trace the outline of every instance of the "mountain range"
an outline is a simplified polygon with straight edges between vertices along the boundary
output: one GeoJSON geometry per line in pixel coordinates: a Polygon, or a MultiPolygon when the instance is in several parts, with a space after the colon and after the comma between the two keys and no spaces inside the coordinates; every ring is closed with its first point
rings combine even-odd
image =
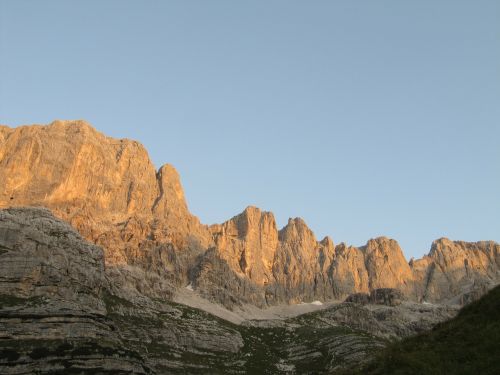
{"type": "Polygon", "coordinates": [[[171,296],[177,288],[191,285],[201,296],[230,308],[246,303],[261,307],[283,304],[342,299],[353,293],[367,293],[378,288],[393,288],[401,290],[407,298],[417,301],[438,302],[452,301],[462,303],[475,299],[499,281],[500,246],[492,241],[469,243],[441,238],[434,241],[428,254],[421,259],[407,261],[399,245],[395,240],[383,237],[368,240],[365,246],[356,247],[341,243],[335,246],[330,236],[319,240],[301,218],[290,219],[285,227],[278,229],[273,213],[249,206],[240,214],[221,224],[203,225],[188,209],[179,175],[173,166],[166,164],[156,170],[143,146],[135,141],[106,137],[83,121],[56,121],[47,126],[0,127],[0,179],[3,183],[0,193],[0,207],[41,206],[48,208],[58,217],[69,223],[88,240],[104,248],[107,267],[116,274],[137,273],[146,285],[134,285],[134,277],[124,277],[133,289],[156,296],[171,296]]]}
{"type": "Polygon", "coordinates": [[[500,245],[492,241],[466,242],[441,238],[434,241],[427,256],[408,261],[396,240],[384,237],[369,239],[364,246],[335,245],[329,236],[319,240],[301,218],[291,218],[283,228],[278,228],[273,214],[251,206],[222,224],[204,225],[189,211],[177,170],[168,163],[156,170],[143,146],[134,140],[108,138],[83,121],[55,121],[50,124],[0,128],[0,372],[8,374],[43,373],[159,373],[310,374],[349,371],[368,362],[389,343],[430,330],[433,326],[455,316],[459,308],[477,300],[500,282],[500,245]]]}

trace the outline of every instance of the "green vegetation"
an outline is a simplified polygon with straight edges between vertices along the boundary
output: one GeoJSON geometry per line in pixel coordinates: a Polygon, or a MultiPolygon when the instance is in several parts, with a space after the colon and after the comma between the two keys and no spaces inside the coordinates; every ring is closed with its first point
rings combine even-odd
{"type": "Polygon", "coordinates": [[[466,375],[470,374],[493,375],[500,374],[500,285],[479,300],[467,306],[461,310],[458,316],[446,322],[439,324],[431,331],[392,344],[378,354],[373,361],[366,366],[356,371],[342,372],[342,374],[357,374],[380,375],[385,374],[404,375],[418,374],[439,375],[443,374],[466,375]]]}
{"type": "Polygon", "coordinates": [[[20,306],[24,307],[33,306],[39,306],[43,304],[43,300],[42,297],[31,297],[25,298],[14,296],[15,295],[0,294],[0,309],[10,307],[20,306]]]}
{"type": "Polygon", "coordinates": [[[105,304],[107,312],[110,313],[114,312],[114,311],[118,306],[133,307],[134,305],[129,301],[118,296],[112,294],[105,290],[102,294],[102,298],[105,304]]]}
{"type": "Polygon", "coordinates": [[[103,340],[95,341],[91,339],[80,339],[76,340],[60,339],[47,340],[47,339],[40,340],[32,339],[6,339],[0,341],[0,352],[8,354],[12,358],[16,352],[18,358],[21,353],[25,353],[29,357],[33,359],[40,359],[50,357],[63,357],[78,358],[98,354],[111,357],[116,356],[133,358],[141,361],[141,357],[137,353],[118,346],[118,344],[114,342],[103,340]]]}
{"type": "Polygon", "coordinates": [[[240,358],[244,361],[244,368],[247,373],[264,374],[271,374],[276,373],[276,369],[273,364],[278,363],[280,359],[285,356],[284,349],[284,345],[290,338],[289,332],[281,327],[268,328],[252,327],[240,327],[240,332],[244,341],[244,346],[240,354],[240,358]]]}
{"type": "Polygon", "coordinates": [[[30,363],[28,359],[41,362],[55,368],[42,372],[53,375],[60,374],[94,374],[115,373],[119,374],[124,372],[103,369],[98,364],[94,367],[86,365],[81,365],[88,359],[103,359],[110,358],[128,362],[135,363],[142,367],[147,374],[151,371],[144,364],[143,358],[138,353],[123,347],[117,342],[100,339],[99,341],[91,339],[6,339],[0,341],[0,362],[5,361],[11,366],[17,363],[30,363]]]}
{"type": "Polygon", "coordinates": [[[158,361],[157,370],[163,370],[168,373],[181,373],[246,374],[271,374],[295,372],[305,374],[327,374],[332,367],[341,366],[348,360],[353,361],[352,356],[370,353],[385,345],[385,341],[362,332],[321,322],[321,312],[313,312],[287,321],[273,327],[245,326],[236,325],[198,309],[168,301],[156,300],[166,308],[147,314],[131,302],[106,292],[103,297],[110,318],[123,335],[122,339],[126,347],[145,357],[158,361]],[[198,346],[194,345],[189,337],[201,331],[209,335],[241,335],[243,346],[237,353],[205,347],[201,341],[198,346]],[[186,335],[185,340],[171,341],[163,332],[178,331],[186,335]],[[348,352],[342,346],[345,341],[357,347],[359,352],[348,352]]]}
{"type": "Polygon", "coordinates": [[[219,330],[223,333],[236,333],[234,325],[203,311],[179,304],[156,299],[155,301],[164,305],[164,311],[157,311],[151,310],[149,314],[145,314],[142,310],[130,302],[108,293],[104,298],[108,312],[108,316],[123,334],[122,338],[127,347],[139,353],[144,357],[152,358],[158,361],[157,368],[158,372],[185,374],[188,368],[190,373],[206,374],[209,368],[209,373],[220,374],[229,373],[232,357],[231,353],[223,351],[210,351],[202,347],[198,348],[192,346],[187,332],[191,331],[194,336],[197,330],[219,330]],[[176,331],[185,332],[187,341],[173,342],[163,332],[176,331]]]}
{"type": "MultiPolygon", "coordinates": [[[[158,373],[189,374],[328,374],[349,375],[416,374],[500,374],[500,286],[480,300],[464,308],[456,318],[438,325],[431,331],[397,342],[391,342],[360,331],[337,325],[325,317],[325,311],[316,311],[266,326],[252,325],[236,325],[198,309],[168,301],[156,300],[156,308],[144,309],[129,301],[109,293],[103,295],[112,329],[119,332],[120,342],[109,339],[19,340],[0,340],[0,358],[9,365],[26,360],[44,361],[64,366],[62,373],[77,373],[81,370],[78,363],[87,358],[118,358],[144,367],[147,373],[151,362],[158,373]],[[228,341],[236,343],[240,335],[244,346],[227,350],[228,341]],[[366,364],[355,370],[340,370],[362,362],[366,364]],[[374,358],[370,363],[363,362],[368,358],[374,358]]],[[[17,306],[40,301],[2,295],[0,300],[4,305],[17,306]]]]}

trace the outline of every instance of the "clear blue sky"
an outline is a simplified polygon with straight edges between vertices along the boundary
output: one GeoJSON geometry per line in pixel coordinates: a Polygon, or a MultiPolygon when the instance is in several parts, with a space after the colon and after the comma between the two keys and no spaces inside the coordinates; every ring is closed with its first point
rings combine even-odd
{"type": "Polygon", "coordinates": [[[46,1],[0,0],[0,123],[11,125],[47,123],[55,119],[85,119],[107,135],[137,139],[147,147],[156,166],[171,162],[181,174],[190,209],[205,223],[222,222],[252,204],[274,212],[281,227],[289,217],[303,217],[319,238],[330,234],[334,241],[360,245],[373,236],[385,235],[398,239],[408,257],[426,254],[433,240],[442,236],[462,240],[500,239],[500,1],[87,1],[46,1]]]}

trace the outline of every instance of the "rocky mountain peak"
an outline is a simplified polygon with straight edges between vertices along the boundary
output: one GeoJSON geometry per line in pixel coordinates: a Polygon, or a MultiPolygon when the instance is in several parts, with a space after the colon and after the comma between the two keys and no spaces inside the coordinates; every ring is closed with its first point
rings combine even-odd
{"type": "Polygon", "coordinates": [[[249,217],[260,217],[262,213],[262,210],[259,208],[255,206],[250,205],[246,207],[240,215],[246,216],[249,217]]]}
{"type": "Polygon", "coordinates": [[[243,212],[235,216],[229,220],[221,224],[212,225],[211,228],[212,232],[218,239],[222,235],[226,235],[243,239],[250,237],[260,236],[261,232],[265,236],[277,237],[277,231],[276,222],[273,214],[269,212],[263,211],[256,207],[252,206],[247,206],[243,212]]]}
{"type": "Polygon", "coordinates": [[[437,239],[432,242],[431,248],[429,252],[429,256],[433,256],[434,253],[438,252],[444,248],[448,247],[453,245],[453,241],[452,241],[445,237],[440,237],[442,238],[437,239]]]}
{"type": "Polygon", "coordinates": [[[329,236],[325,236],[320,242],[321,245],[329,249],[333,249],[332,250],[335,248],[334,243],[331,237],[329,236]]]}
{"type": "Polygon", "coordinates": [[[7,137],[7,134],[10,133],[11,129],[9,127],[2,125],[0,125],[0,144],[4,142],[6,137],[7,137]]]}
{"type": "Polygon", "coordinates": [[[164,164],[158,171],[156,176],[159,190],[159,194],[155,200],[152,207],[153,212],[160,214],[170,211],[175,211],[176,214],[181,215],[188,215],[188,209],[180,179],[179,173],[177,171],[171,164],[164,164]]]}
{"type": "Polygon", "coordinates": [[[81,118],[80,120],[54,120],[48,127],[55,129],[60,132],[66,132],[69,134],[79,134],[83,137],[106,137],[105,135],[97,131],[91,124],[81,118]]]}
{"type": "Polygon", "coordinates": [[[308,248],[314,248],[317,242],[314,234],[312,230],[310,229],[302,218],[290,218],[286,226],[279,231],[279,238],[281,242],[288,243],[299,243],[308,248]]]}
{"type": "Polygon", "coordinates": [[[243,274],[259,285],[263,285],[268,282],[272,274],[272,265],[278,242],[278,233],[273,213],[262,211],[258,208],[253,206],[249,206],[240,214],[222,224],[210,226],[214,238],[218,253],[227,263],[232,270],[238,274],[243,274]]]}
{"type": "Polygon", "coordinates": [[[392,288],[407,289],[412,287],[409,284],[413,278],[412,272],[397,241],[384,237],[379,237],[374,239],[370,239],[362,249],[365,255],[365,262],[370,282],[369,289],[384,288],[392,288]]]}

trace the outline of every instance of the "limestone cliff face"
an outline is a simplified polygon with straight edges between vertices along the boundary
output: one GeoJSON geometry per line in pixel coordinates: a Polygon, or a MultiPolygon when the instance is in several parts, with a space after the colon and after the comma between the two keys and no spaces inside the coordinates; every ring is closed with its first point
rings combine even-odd
{"type": "Polygon", "coordinates": [[[325,300],[333,297],[333,290],[329,282],[328,273],[333,257],[334,245],[332,240],[328,237],[320,242],[317,241],[314,234],[301,218],[289,219],[288,223],[279,233],[280,243],[275,256],[273,268],[274,282],[268,289],[269,300],[299,302],[303,300],[310,301],[317,299],[325,300]]]}
{"type": "MultiPolygon", "coordinates": [[[[237,276],[251,281],[255,290],[266,299],[258,299],[257,304],[261,305],[285,302],[298,302],[315,298],[328,299],[335,295],[328,280],[328,271],[332,261],[334,249],[333,241],[328,237],[319,243],[312,232],[301,218],[290,219],[287,225],[279,231],[272,213],[264,212],[254,207],[248,207],[240,214],[220,225],[211,226],[216,246],[215,253],[227,266],[237,276]]],[[[241,283],[233,282],[225,287],[233,294],[241,294],[241,290],[234,290],[234,286],[241,283]]],[[[205,277],[200,276],[196,279],[198,284],[205,284],[199,281],[205,277]]]]}
{"type": "Polygon", "coordinates": [[[432,301],[440,301],[455,296],[461,298],[458,302],[464,303],[476,298],[494,286],[500,279],[500,245],[491,241],[482,241],[473,243],[460,241],[451,241],[444,237],[433,242],[429,255],[422,259],[409,262],[420,287],[423,298],[432,301]]]}
{"type": "Polygon", "coordinates": [[[0,180],[3,184],[0,190],[0,207],[36,205],[48,207],[58,216],[69,222],[88,239],[103,246],[106,251],[106,261],[111,264],[125,264],[144,263],[143,258],[148,257],[148,251],[160,244],[171,244],[178,250],[190,248],[199,251],[208,247],[211,242],[211,237],[207,227],[201,225],[197,219],[189,213],[184,197],[178,174],[171,165],[165,165],[156,171],[144,147],[137,142],[129,140],[118,140],[104,136],[84,121],[56,121],[47,126],[26,126],[13,129],[2,127],[0,141],[0,180]]]}
{"type": "Polygon", "coordinates": [[[231,307],[240,303],[250,303],[260,306],[271,304],[343,298],[353,293],[367,293],[378,288],[396,288],[412,299],[438,301],[457,298],[464,302],[485,291],[500,280],[499,244],[491,242],[469,243],[441,239],[435,242],[428,256],[408,263],[396,241],[383,237],[369,240],[365,246],[353,247],[342,243],[336,246],[328,236],[319,242],[301,218],[291,219],[283,229],[278,229],[273,214],[252,207],[222,224],[204,226],[189,212],[177,171],[168,163],[156,171],[143,146],[134,141],[108,138],[83,121],[56,121],[47,126],[0,127],[0,207],[25,206],[44,206],[69,223],[87,239],[103,247],[108,273],[121,288],[167,298],[179,287],[192,283],[198,293],[231,307]]]}
{"type": "Polygon", "coordinates": [[[273,215],[250,206],[241,214],[220,225],[211,226],[216,246],[210,262],[204,264],[204,274],[198,273],[197,280],[205,294],[212,296],[218,282],[210,281],[213,277],[221,277],[228,281],[227,273],[232,272],[238,277],[231,282],[224,282],[224,289],[217,294],[226,292],[230,299],[238,299],[238,295],[258,294],[259,298],[251,298],[244,301],[259,305],[342,298],[353,293],[365,293],[382,288],[400,289],[407,297],[416,300],[443,301],[475,290],[479,295],[499,281],[498,245],[492,242],[478,243],[452,242],[448,240],[439,240],[434,243],[430,254],[419,261],[407,262],[397,241],[384,237],[370,239],[365,246],[357,247],[348,246],[342,243],[335,247],[329,236],[318,243],[313,233],[301,218],[290,219],[286,226],[278,231],[273,215]],[[226,271],[212,272],[218,267],[214,265],[214,256],[224,262],[226,271]],[[250,287],[240,279],[252,282],[250,287]],[[259,297],[265,292],[265,300],[259,297]]]}
{"type": "Polygon", "coordinates": [[[272,277],[272,268],[278,242],[278,232],[275,220],[273,214],[268,212],[261,212],[257,207],[247,207],[243,213],[220,225],[214,225],[210,228],[214,237],[216,246],[220,255],[238,275],[248,277],[251,281],[260,286],[268,284],[272,277]]]}
{"type": "Polygon", "coordinates": [[[395,288],[402,289],[409,292],[412,288],[413,275],[408,263],[404,257],[403,253],[397,241],[384,237],[369,240],[366,246],[362,248],[364,255],[369,281],[369,290],[380,288],[395,288]]]}
{"type": "Polygon", "coordinates": [[[369,291],[369,282],[368,273],[366,269],[365,259],[363,251],[356,247],[348,246],[342,243],[335,247],[335,254],[331,269],[331,280],[337,295],[342,296],[358,292],[363,292],[365,293],[369,291]]]}
{"type": "Polygon", "coordinates": [[[143,213],[150,211],[155,198],[159,195],[154,168],[148,158],[146,151],[136,142],[125,140],[114,140],[106,137],[96,131],[84,122],[77,121],[70,123],[57,121],[46,127],[39,126],[23,127],[8,131],[2,145],[1,172],[4,183],[3,198],[13,204],[21,205],[39,203],[56,205],[65,201],[80,209],[87,209],[99,212],[110,212],[116,215],[126,215],[132,213],[143,213]]]}
{"type": "Polygon", "coordinates": [[[341,244],[336,247],[334,260],[331,269],[333,284],[336,287],[338,295],[342,295],[360,292],[366,293],[368,291],[380,288],[394,288],[402,290],[409,294],[413,293],[413,273],[409,266],[397,241],[384,237],[379,237],[374,239],[370,239],[366,245],[358,248],[341,244]]]}

